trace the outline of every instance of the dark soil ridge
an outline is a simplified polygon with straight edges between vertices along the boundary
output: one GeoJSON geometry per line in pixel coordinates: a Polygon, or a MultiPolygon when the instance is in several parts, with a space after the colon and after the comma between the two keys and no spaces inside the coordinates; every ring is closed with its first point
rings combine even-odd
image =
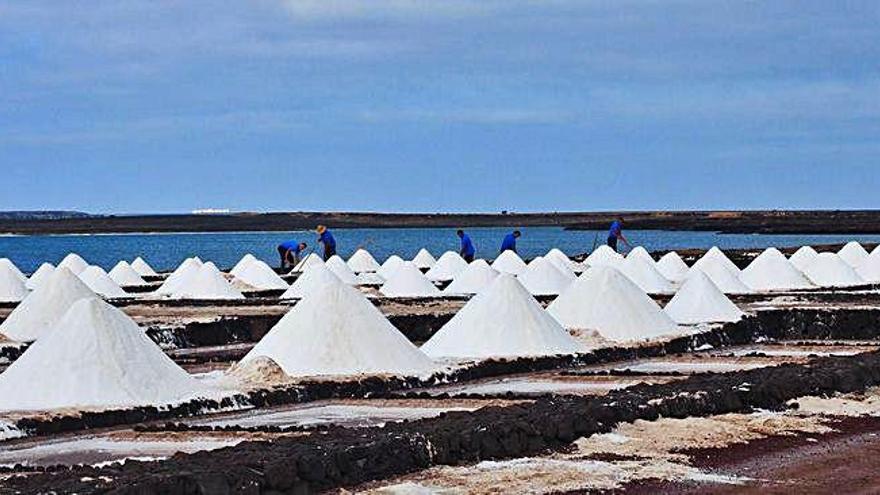
{"type": "Polygon", "coordinates": [[[230,448],[175,457],[159,462],[132,462],[103,468],[77,467],[64,471],[10,479],[3,490],[35,493],[50,488],[59,493],[245,493],[306,493],[353,485],[421,470],[436,465],[452,465],[541,454],[566,447],[577,438],[610,431],[619,423],[668,417],[681,418],[784,408],[787,401],[801,396],[856,392],[880,384],[880,351],[854,356],[817,358],[810,363],[719,374],[701,374],[668,384],[639,385],[598,398],[570,397],[540,398],[530,404],[485,408],[472,412],[449,412],[439,417],[377,427],[348,428],[336,427],[301,438],[280,438],[272,442],[246,442],[230,448]]]}

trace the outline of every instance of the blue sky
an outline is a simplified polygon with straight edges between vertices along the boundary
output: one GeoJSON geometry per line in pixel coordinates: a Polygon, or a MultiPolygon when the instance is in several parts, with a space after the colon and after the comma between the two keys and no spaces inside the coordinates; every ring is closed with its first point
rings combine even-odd
{"type": "Polygon", "coordinates": [[[96,212],[180,212],[209,207],[259,211],[300,210],[442,211],[764,208],[878,208],[880,167],[880,1],[549,0],[262,0],[112,1],[3,0],[0,9],[0,209],[75,209],[96,212]]]}

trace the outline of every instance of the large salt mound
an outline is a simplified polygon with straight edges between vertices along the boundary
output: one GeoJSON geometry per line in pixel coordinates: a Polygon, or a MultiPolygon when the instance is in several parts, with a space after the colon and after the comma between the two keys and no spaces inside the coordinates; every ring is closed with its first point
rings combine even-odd
{"type": "Polygon", "coordinates": [[[465,270],[461,271],[446,288],[443,292],[447,294],[475,294],[480,292],[496,279],[500,273],[495,270],[483,259],[477,259],[470,263],[465,270]]]}
{"type": "Polygon", "coordinates": [[[767,248],[750,263],[741,273],[740,280],[752,289],[759,291],[788,290],[812,288],[813,284],[776,248],[767,248]]]}
{"type": "Polygon", "coordinates": [[[518,254],[510,250],[506,250],[499,254],[499,255],[492,263],[492,268],[501,273],[507,273],[513,275],[518,275],[524,271],[528,265],[520,258],[518,254]]]}
{"type": "Polygon", "coordinates": [[[392,255],[383,263],[378,272],[378,274],[387,280],[393,276],[394,272],[405,262],[400,256],[396,255],[392,255]]]}
{"type": "Polygon", "coordinates": [[[150,276],[154,276],[158,275],[156,271],[141,257],[137,257],[131,264],[131,266],[141,277],[150,276]]]}
{"type": "Polygon", "coordinates": [[[579,353],[585,350],[553,317],[549,315],[515,278],[507,274],[501,274],[490,286],[473,298],[420,349],[430,357],[475,358],[537,356],[579,353]]]}
{"type": "Polygon", "coordinates": [[[789,260],[793,266],[802,271],[818,254],[818,252],[810,246],[801,246],[789,259],[789,260]]]}
{"type": "Polygon", "coordinates": [[[644,256],[636,255],[630,255],[618,266],[619,270],[637,285],[642,291],[652,294],[671,294],[674,290],[671,282],[660,273],[652,259],[646,253],[644,256]]]}
{"type": "Polygon", "coordinates": [[[871,252],[871,253],[867,259],[856,269],[857,274],[866,281],[872,283],[876,283],[880,282],[880,250],[876,249],[871,252]]]}
{"type": "Polygon", "coordinates": [[[739,279],[740,272],[735,265],[731,268],[732,262],[728,259],[719,250],[717,255],[705,255],[694,263],[690,269],[686,278],[690,277],[692,272],[699,270],[706,274],[720,290],[726,294],[745,294],[754,292],[739,279]]]}
{"type": "Polygon", "coordinates": [[[196,300],[233,300],[244,299],[244,295],[227,281],[216,267],[209,262],[202,265],[198,270],[190,276],[186,277],[171,295],[173,299],[196,300]]]}
{"type": "Polygon", "coordinates": [[[342,283],[339,279],[323,262],[312,266],[296,279],[290,287],[282,294],[281,299],[300,299],[317,292],[325,286],[336,283],[342,283]]]}
{"type": "Polygon", "coordinates": [[[740,275],[740,269],[716,246],[711,247],[695,264],[696,265],[700,263],[704,260],[714,260],[737,277],[740,275]]]}
{"type": "Polygon", "coordinates": [[[106,298],[123,298],[129,295],[115,282],[108,275],[100,266],[89,266],[78,275],[81,280],[94,292],[99,295],[106,298]]]}
{"type": "Polygon", "coordinates": [[[568,287],[577,278],[571,271],[564,271],[546,257],[539,257],[529,264],[526,269],[516,277],[529,293],[533,295],[558,295],[568,287]]]}
{"type": "Polygon", "coordinates": [[[366,249],[358,249],[349,259],[347,263],[354,273],[377,272],[381,267],[372,255],[366,249]]]}
{"type": "Polygon", "coordinates": [[[229,274],[235,276],[251,263],[258,260],[255,256],[250,253],[247,253],[238,261],[230,271],[229,274]]]}
{"type": "Polygon", "coordinates": [[[412,262],[404,262],[403,266],[396,270],[390,279],[383,284],[379,290],[384,295],[390,297],[435,297],[441,295],[440,291],[432,284],[412,262]]]}
{"type": "Polygon", "coordinates": [[[676,251],[670,251],[670,252],[661,257],[656,264],[657,269],[664,277],[673,282],[681,282],[686,276],[689,268],[676,251]]]}
{"type": "Polygon", "coordinates": [[[358,283],[357,277],[353,270],[346,264],[342,258],[337,255],[335,255],[327,260],[326,265],[343,283],[350,285],[357,285],[358,283]]]}
{"type": "Polygon", "coordinates": [[[55,270],[55,266],[49,263],[43,263],[30,277],[26,283],[26,287],[30,290],[34,290],[47,280],[55,270]]]}
{"type": "Polygon", "coordinates": [[[188,258],[181,263],[165,280],[161,286],[155,292],[156,295],[170,295],[178,291],[187,281],[191,277],[195,276],[204,264],[197,258],[188,258]]]}
{"type": "Polygon", "coordinates": [[[73,253],[69,253],[58,265],[58,268],[67,268],[73,273],[77,275],[86,269],[89,265],[84,259],[77,254],[73,253]]]}
{"type": "Polygon", "coordinates": [[[843,261],[852,267],[855,268],[861,265],[867,258],[869,254],[862,245],[854,241],[850,241],[841,248],[837,253],[843,261]]]}
{"type": "Polygon", "coordinates": [[[839,255],[835,253],[824,252],[818,254],[811,262],[806,265],[804,273],[811,282],[820,287],[842,287],[860,285],[867,283],[853,269],[851,266],[841,259],[839,255]]]}
{"type": "Polygon", "coordinates": [[[49,332],[53,326],[76,301],[85,298],[93,298],[97,296],[75,275],[68,268],[57,268],[53,273],[19,304],[0,326],[0,333],[13,340],[25,342],[33,341],[41,338],[49,332]]]}
{"type": "Polygon", "coordinates": [[[740,320],[744,314],[703,272],[697,270],[683,285],[663,310],[678,324],[694,324],[716,322],[732,322],[740,320]]]}
{"type": "Polygon", "coordinates": [[[426,249],[422,248],[412,260],[417,267],[421,269],[430,269],[435,265],[437,261],[431,253],[426,249]]]}
{"type": "Polygon", "coordinates": [[[0,411],[22,411],[72,408],[76,409],[164,405],[192,398],[202,390],[201,385],[163,353],[130,318],[121,311],[94,297],[88,297],[77,302],[59,319],[52,330],[34,344],[0,376],[0,411]]]}
{"type": "Polygon", "coordinates": [[[286,290],[289,286],[268,264],[252,256],[250,259],[244,260],[242,266],[237,266],[231,273],[235,279],[259,290],[286,290]]]}
{"type": "Polygon", "coordinates": [[[348,375],[367,374],[391,374],[409,376],[425,376],[436,370],[434,363],[397,330],[361,292],[342,283],[333,283],[303,299],[271,329],[265,337],[242,359],[243,364],[262,355],[272,359],[290,376],[348,375]]]}
{"type": "Polygon", "coordinates": [[[556,318],[565,328],[596,331],[604,338],[620,342],[635,341],[679,333],[677,325],[649,296],[617,269],[605,266],[593,266],[582,275],[547,308],[548,312],[556,318]]]}
{"type": "Polygon", "coordinates": [[[356,275],[357,285],[362,286],[378,286],[384,284],[387,280],[376,272],[363,272],[356,275]]]}
{"type": "Polygon", "coordinates": [[[640,258],[654,265],[655,261],[648,251],[642,246],[637,246],[630,251],[626,256],[626,258],[640,258]]]}
{"type": "Polygon", "coordinates": [[[457,253],[451,251],[447,251],[439,258],[435,264],[426,274],[429,280],[436,282],[453,280],[456,276],[468,267],[468,263],[457,253]]]}
{"type": "Polygon", "coordinates": [[[560,268],[571,272],[572,273],[579,273],[583,271],[583,266],[569,258],[564,252],[557,248],[552,248],[544,257],[555,264],[560,268]]]}
{"type": "Polygon", "coordinates": [[[586,258],[585,263],[586,265],[591,267],[596,266],[619,266],[618,264],[623,260],[623,256],[618,253],[610,247],[606,245],[600,245],[586,258]]]}
{"type": "Polygon", "coordinates": [[[325,264],[321,257],[314,253],[310,253],[298,263],[294,266],[290,273],[291,274],[303,273],[311,267],[318,264],[325,264]]]}
{"type": "Polygon", "coordinates": [[[142,286],[147,284],[142,277],[133,268],[129,263],[123,260],[117,263],[108,275],[115,283],[122,287],[137,286],[142,286]]]}
{"type": "Polygon", "coordinates": [[[6,258],[2,258],[0,261],[0,268],[4,267],[18,279],[23,283],[27,282],[27,278],[24,274],[10,259],[6,258]]]}
{"type": "Polygon", "coordinates": [[[0,302],[21,302],[28,294],[28,290],[25,284],[11,267],[4,264],[0,264],[0,302]]]}

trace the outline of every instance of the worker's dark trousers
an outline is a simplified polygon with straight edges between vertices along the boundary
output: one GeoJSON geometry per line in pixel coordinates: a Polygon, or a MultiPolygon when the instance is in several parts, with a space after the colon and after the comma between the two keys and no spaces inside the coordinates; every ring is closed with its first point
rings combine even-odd
{"type": "Polygon", "coordinates": [[[325,261],[329,260],[332,256],[336,255],[336,251],[335,247],[325,247],[324,252],[324,261],[325,261]]]}
{"type": "Polygon", "coordinates": [[[470,263],[474,261],[474,255],[464,255],[463,258],[467,263],[470,263]]]}
{"type": "Polygon", "coordinates": [[[281,246],[280,245],[277,249],[280,256],[281,262],[281,269],[285,268],[286,264],[286,257],[288,250],[285,248],[281,246]]]}
{"type": "Polygon", "coordinates": [[[609,236],[607,240],[607,245],[612,248],[616,253],[617,250],[618,238],[615,236],[609,236]]]}

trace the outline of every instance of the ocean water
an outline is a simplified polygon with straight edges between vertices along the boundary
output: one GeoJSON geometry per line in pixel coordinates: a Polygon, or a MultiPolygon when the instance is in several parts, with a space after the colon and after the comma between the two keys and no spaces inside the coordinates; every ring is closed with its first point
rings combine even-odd
{"type": "MultiPolygon", "coordinates": [[[[76,252],[89,262],[110,270],[121,258],[130,261],[142,255],[156,270],[171,270],[186,258],[195,255],[214,262],[221,268],[229,268],[246,253],[251,253],[272,265],[278,264],[277,245],[287,239],[306,242],[317,251],[314,232],[297,231],[289,232],[207,233],[88,235],[0,236],[0,258],[8,257],[25,272],[32,272],[43,262],[58,263],[67,253],[76,252]]],[[[845,242],[851,240],[866,242],[880,242],[880,235],[787,235],[719,234],[711,232],[676,231],[633,231],[624,232],[634,245],[642,245],[649,250],[693,248],[762,248],[772,246],[781,247],[845,242]]],[[[437,256],[447,250],[458,250],[459,242],[454,229],[426,228],[419,229],[333,229],[340,255],[347,258],[359,247],[365,247],[381,262],[393,253],[410,260],[423,246],[437,256]]],[[[539,256],[554,246],[569,254],[589,252],[595,244],[603,243],[607,234],[603,231],[567,231],[557,227],[521,228],[523,235],[518,242],[518,250],[523,257],[539,256]]],[[[511,228],[474,228],[468,230],[478,250],[477,257],[494,258],[503,237],[511,228]]]]}

